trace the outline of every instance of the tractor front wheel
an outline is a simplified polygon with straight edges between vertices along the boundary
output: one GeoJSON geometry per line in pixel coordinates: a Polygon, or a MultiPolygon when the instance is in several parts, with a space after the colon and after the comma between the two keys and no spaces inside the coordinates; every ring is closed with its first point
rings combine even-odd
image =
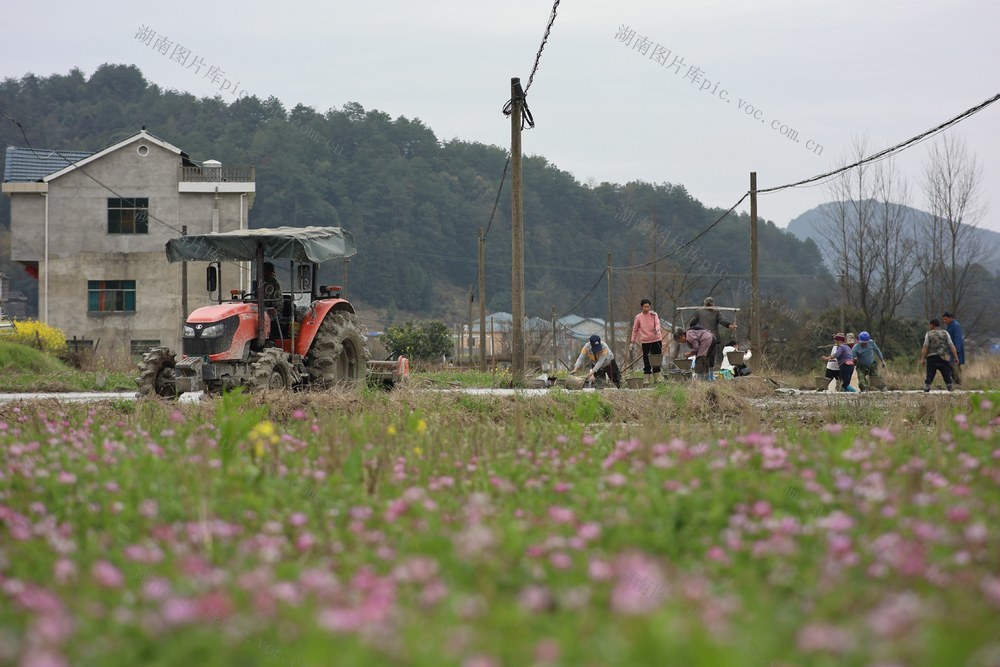
{"type": "Polygon", "coordinates": [[[139,365],[140,371],[137,381],[139,397],[155,396],[173,398],[177,397],[175,377],[175,355],[165,346],[152,349],[143,355],[143,360],[139,365]]]}
{"type": "Polygon", "coordinates": [[[288,362],[286,353],[277,348],[268,348],[259,354],[256,360],[251,364],[249,386],[252,391],[271,390],[282,390],[290,387],[292,379],[292,369],[288,362]]]}

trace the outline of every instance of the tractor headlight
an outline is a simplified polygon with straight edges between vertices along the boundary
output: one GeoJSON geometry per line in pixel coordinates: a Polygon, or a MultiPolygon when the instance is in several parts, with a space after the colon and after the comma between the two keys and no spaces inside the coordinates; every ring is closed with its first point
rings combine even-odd
{"type": "Polygon", "coordinates": [[[202,330],[201,334],[201,338],[214,338],[223,335],[224,331],[224,326],[222,323],[218,323],[207,327],[202,330]]]}
{"type": "Polygon", "coordinates": [[[195,331],[193,327],[185,325],[183,328],[183,338],[195,338],[195,331]]]}

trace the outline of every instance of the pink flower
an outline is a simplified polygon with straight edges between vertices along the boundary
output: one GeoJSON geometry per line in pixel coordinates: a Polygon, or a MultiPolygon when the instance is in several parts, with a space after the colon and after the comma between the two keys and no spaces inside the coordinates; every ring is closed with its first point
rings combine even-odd
{"type": "Polygon", "coordinates": [[[555,568],[561,570],[569,569],[572,565],[572,560],[570,556],[563,552],[555,552],[550,557],[550,561],[555,568]]]}
{"type": "Polygon", "coordinates": [[[309,521],[306,515],[300,512],[297,512],[292,514],[289,518],[289,522],[292,526],[296,527],[300,527],[305,525],[309,521]]]}
{"type": "Polygon", "coordinates": [[[630,615],[648,614],[659,607],[667,592],[666,583],[660,568],[653,560],[644,554],[623,554],[616,559],[614,569],[618,577],[611,594],[611,605],[613,612],[630,615]]]}
{"type": "Polygon", "coordinates": [[[870,434],[872,436],[887,443],[891,443],[895,441],[895,436],[891,431],[877,427],[871,429],[870,434]]]}
{"type": "Polygon", "coordinates": [[[307,415],[305,411],[301,409],[295,409],[292,414],[292,418],[296,420],[302,420],[306,419],[307,415]]]}
{"type": "Polygon", "coordinates": [[[811,623],[801,629],[797,638],[797,647],[804,652],[811,653],[817,652],[842,653],[850,650],[853,645],[853,635],[848,631],[829,624],[811,623]]]}
{"type": "Polygon", "coordinates": [[[119,569],[107,561],[101,560],[94,564],[91,571],[93,577],[98,585],[107,588],[118,588],[122,586],[124,582],[124,578],[119,569]]]}
{"type": "Polygon", "coordinates": [[[843,426],[840,424],[835,423],[824,425],[823,430],[828,433],[835,435],[837,435],[843,432],[843,426]]]}
{"type": "Polygon", "coordinates": [[[558,523],[570,523],[574,521],[575,516],[572,510],[558,506],[551,506],[548,512],[549,518],[558,523]]]}
{"type": "Polygon", "coordinates": [[[539,613],[553,610],[555,606],[555,600],[548,588],[538,585],[529,585],[519,593],[518,598],[520,605],[527,611],[531,613],[539,613]]]}
{"type": "Polygon", "coordinates": [[[144,500],[139,507],[139,513],[146,518],[156,518],[158,511],[158,505],[156,501],[152,500],[144,500]]]}
{"type": "Polygon", "coordinates": [[[311,533],[306,532],[297,537],[295,543],[296,549],[300,551],[309,551],[315,544],[315,540],[311,533]]]}
{"type": "Polygon", "coordinates": [[[55,564],[54,569],[54,578],[57,583],[64,585],[68,583],[75,578],[77,571],[76,565],[68,559],[64,558],[60,558],[55,564]]]}
{"type": "Polygon", "coordinates": [[[599,524],[592,522],[587,522],[580,526],[577,533],[580,538],[587,541],[591,541],[600,537],[601,533],[601,528],[599,524]]]}
{"type": "Polygon", "coordinates": [[[707,558],[711,561],[725,564],[729,564],[730,561],[728,556],[722,548],[718,546],[712,546],[707,553],[707,558]]]}
{"type": "Polygon", "coordinates": [[[627,477],[621,473],[616,472],[609,475],[605,478],[606,483],[610,486],[615,487],[620,487],[624,486],[627,482],[627,477]]]}
{"type": "Polygon", "coordinates": [[[534,651],[534,656],[535,662],[542,665],[555,663],[559,660],[560,654],[560,646],[557,640],[551,639],[543,639],[536,644],[534,651]]]}
{"type": "Polygon", "coordinates": [[[61,471],[57,478],[58,482],[65,484],[72,484],[76,482],[76,476],[69,472],[65,471],[61,471]]]}
{"type": "Polygon", "coordinates": [[[166,624],[174,626],[188,624],[195,622],[199,617],[199,605],[195,602],[191,600],[183,598],[170,598],[165,601],[161,608],[161,615],[166,624]]]}
{"type": "Polygon", "coordinates": [[[963,523],[969,520],[971,515],[968,509],[963,506],[955,506],[948,509],[946,514],[949,521],[957,523],[963,523]]]}
{"type": "Polygon", "coordinates": [[[52,649],[32,646],[30,646],[21,658],[20,667],[65,667],[69,664],[64,657],[52,649]]]}

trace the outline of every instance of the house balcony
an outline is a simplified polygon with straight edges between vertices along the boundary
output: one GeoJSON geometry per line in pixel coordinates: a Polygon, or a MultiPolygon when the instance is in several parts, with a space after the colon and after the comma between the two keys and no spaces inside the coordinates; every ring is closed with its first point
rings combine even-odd
{"type": "Polygon", "coordinates": [[[255,193],[255,166],[223,166],[219,165],[211,166],[194,167],[182,166],[178,168],[178,191],[196,193],[255,193]]]}

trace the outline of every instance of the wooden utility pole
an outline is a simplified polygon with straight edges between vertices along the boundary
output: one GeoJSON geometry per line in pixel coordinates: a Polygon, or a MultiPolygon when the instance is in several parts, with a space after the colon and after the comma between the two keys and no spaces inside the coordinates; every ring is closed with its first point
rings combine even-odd
{"type": "Polygon", "coordinates": [[[482,226],[479,230],[478,257],[479,304],[480,326],[479,338],[480,354],[480,372],[486,372],[487,368],[485,340],[486,333],[485,304],[485,283],[484,250],[485,240],[482,226]]]}
{"type": "Polygon", "coordinates": [[[525,373],[524,342],[524,274],[523,251],[523,220],[521,138],[522,110],[524,94],[518,77],[511,78],[511,156],[512,202],[512,376],[514,386],[523,386],[525,373]]]}
{"type": "Polygon", "coordinates": [[[656,210],[653,206],[652,217],[652,240],[651,244],[652,256],[652,293],[650,296],[652,310],[656,311],[657,277],[657,254],[656,243],[657,239],[656,216],[656,210]]]}
{"type": "Polygon", "coordinates": [[[558,361],[557,347],[556,310],[555,306],[552,306],[552,371],[556,372],[558,369],[557,365],[558,361]]]}
{"type": "Polygon", "coordinates": [[[467,340],[468,352],[468,358],[470,367],[473,361],[473,345],[472,322],[472,306],[474,298],[473,286],[470,283],[468,291],[468,307],[467,318],[468,336],[467,340]]]}
{"type": "Polygon", "coordinates": [[[756,172],[750,172],[750,220],[751,228],[750,232],[751,242],[751,312],[750,335],[751,347],[755,355],[762,357],[763,353],[761,346],[759,269],[758,258],[758,229],[757,206],[757,177],[756,172]]]}
{"type": "Polygon", "coordinates": [[[611,352],[614,353],[615,343],[615,326],[612,291],[612,254],[608,253],[607,265],[608,299],[609,339],[611,352]]]}
{"type": "MultiPolygon", "coordinates": [[[[181,289],[182,293],[181,306],[183,322],[186,322],[186,319],[189,313],[188,306],[188,261],[183,261],[181,269],[181,289]]],[[[187,234],[187,225],[182,225],[181,234],[186,237],[187,234]]],[[[46,271],[48,271],[48,266],[46,266],[46,271]]]]}

